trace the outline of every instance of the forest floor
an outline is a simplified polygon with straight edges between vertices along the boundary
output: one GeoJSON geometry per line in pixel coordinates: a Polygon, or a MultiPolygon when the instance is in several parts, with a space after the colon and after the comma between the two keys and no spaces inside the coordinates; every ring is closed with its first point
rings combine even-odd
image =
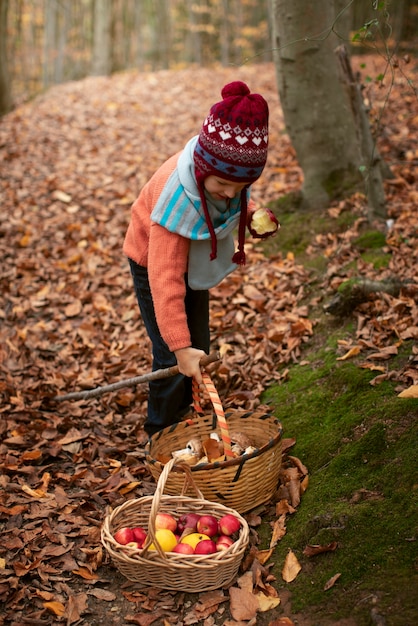
{"type": "Polygon", "coordinates": [[[298,212],[285,201],[300,188],[302,175],[285,130],[272,65],[121,74],[106,78],[92,78],[55,87],[0,120],[0,192],[4,219],[0,226],[2,265],[0,300],[0,534],[0,622],[2,626],[73,624],[93,626],[192,624],[234,626],[414,626],[418,621],[418,602],[412,591],[418,561],[416,537],[416,455],[418,302],[417,297],[418,113],[416,65],[402,61],[378,81],[384,59],[364,57],[353,60],[361,75],[379,150],[394,175],[385,181],[389,222],[368,223],[365,197],[359,193],[312,214],[298,212]],[[271,114],[269,162],[252,195],[256,202],[272,206],[282,226],[279,235],[267,245],[247,242],[248,263],[211,292],[212,348],[222,353],[222,363],[211,367],[211,374],[226,409],[271,410],[283,424],[283,461],[278,491],[269,502],[248,514],[252,552],[231,588],[207,593],[168,592],[128,581],[114,568],[100,541],[100,527],[109,508],[154,493],[155,484],[144,461],[146,386],[136,385],[89,400],[57,402],[54,397],[131,378],[151,371],[149,344],[137,310],[128,267],[121,250],[133,200],[154,169],[195,134],[226,81],[241,79],[269,99],[271,114]],[[375,288],[341,316],[324,312],[344,281],[359,279],[375,288]],[[289,573],[289,553],[301,568],[293,577],[289,573]],[[392,295],[385,287],[394,281],[400,288],[392,295]]]}

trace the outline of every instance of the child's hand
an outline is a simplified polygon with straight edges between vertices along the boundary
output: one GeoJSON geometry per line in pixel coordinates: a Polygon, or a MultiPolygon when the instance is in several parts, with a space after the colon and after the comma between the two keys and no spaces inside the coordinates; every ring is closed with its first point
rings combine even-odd
{"type": "Polygon", "coordinates": [[[176,357],[179,370],[183,375],[195,378],[198,384],[202,384],[202,377],[201,375],[200,360],[207,354],[202,350],[190,347],[178,350],[174,352],[176,357]]]}

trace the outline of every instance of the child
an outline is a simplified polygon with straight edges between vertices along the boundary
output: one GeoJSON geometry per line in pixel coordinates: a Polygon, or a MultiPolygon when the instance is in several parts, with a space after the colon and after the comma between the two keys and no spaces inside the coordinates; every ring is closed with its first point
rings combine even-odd
{"type": "MultiPolygon", "coordinates": [[[[168,159],[149,180],[132,207],[132,213],[123,248],[129,260],[135,291],[142,317],[152,344],[153,370],[167,368],[177,363],[180,375],[150,382],[149,387],[148,412],[144,427],[148,436],[179,421],[190,411],[192,376],[201,384],[200,360],[210,350],[208,289],[216,285],[239,265],[245,264],[244,244],[250,185],[261,175],[267,159],[268,139],[268,105],[260,94],[251,94],[246,84],[238,81],[226,85],[222,91],[223,100],[212,106],[199,134],[190,140],[182,151],[168,159]],[[232,233],[238,224],[238,248],[236,252],[232,233]]],[[[248,207],[250,216],[255,207],[251,200],[248,207]]]]}

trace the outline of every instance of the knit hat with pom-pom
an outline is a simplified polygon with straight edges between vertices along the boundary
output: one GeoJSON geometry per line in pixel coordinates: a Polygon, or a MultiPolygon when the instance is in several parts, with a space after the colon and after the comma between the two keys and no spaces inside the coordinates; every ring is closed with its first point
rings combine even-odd
{"type": "MultiPolygon", "coordinates": [[[[210,218],[204,193],[204,181],[210,174],[237,183],[248,183],[247,187],[260,177],[266,163],[268,147],[268,119],[269,115],[268,104],[260,94],[252,93],[246,84],[239,80],[226,85],[222,90],[222,100],[212,106],[200,132],[194,152],[195,173],[207,224],[211,235],[212,247],[211,259],[216,258],[216,235],[210,218]]],[[[245,264],[244,244],[247,213],[247,191],[245,187],[241,193],[241,210],[239,228],[238,249],[233,258],[234,263],[245,264]]]]}

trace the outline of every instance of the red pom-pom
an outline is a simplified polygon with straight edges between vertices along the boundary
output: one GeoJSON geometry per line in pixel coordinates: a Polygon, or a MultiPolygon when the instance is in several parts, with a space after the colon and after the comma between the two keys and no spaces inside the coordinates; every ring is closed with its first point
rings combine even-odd
{"type": "Polygon", "coordinates": [[[250,90],[248,86],[244,82],[240,81],[234,81],[224,86],[221,93],[223,99],[230,97],[245,96],[250,94],[250,90]]]}

